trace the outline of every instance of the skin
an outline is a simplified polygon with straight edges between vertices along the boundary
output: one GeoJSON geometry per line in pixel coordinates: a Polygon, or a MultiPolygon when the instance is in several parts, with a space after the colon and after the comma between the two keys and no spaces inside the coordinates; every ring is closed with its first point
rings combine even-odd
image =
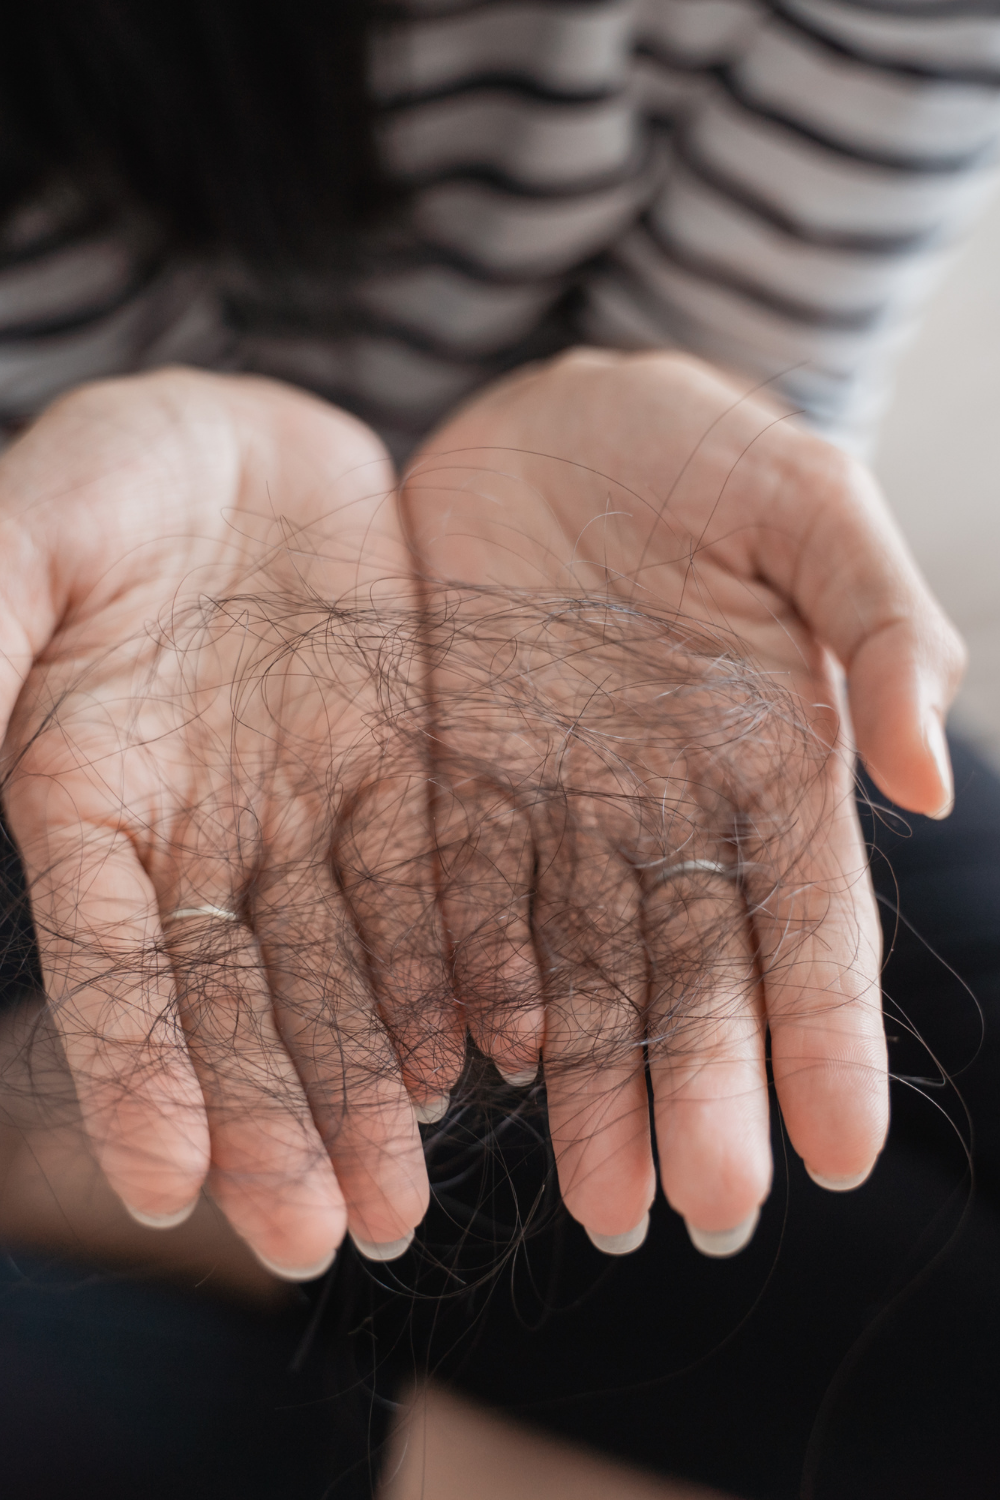
{"type": "MultiPolygon", "coordinates": [[[[845,1184],[870,1169],[887,1130],[885,1062],[878,997],[878,929],[850,794],[850,741],[841,709],[843,680],[860,748],[883,790],[906,808],[943,816],[952,796],[941,724],[962,670],[962,647],[918,576],[866,472],[694,360],[578,354],[528,372],[480,397],[431,441],[411,469],[398,510],[385,451],[363,425],[316,400],[270,382],[172,371],[84,388],[57,403],[0,461],[0,716],[8,723],[6,808],[29,874],[46,982],[90,1139],[112,1188],[145,1221],[176,1222],[206,1183],[231,1223],[264,1263],[292,1278],[318,1273],[349,1230],[366,1244],[404,1242],[427,1208],[427,1183],[413,1106],[449,1090],[461,1066],[465,996],[481,967],[498,961],[517,1021],[478,1036],[507,1071],[529,1071],[543,1051],[561,1182],[570,1211],[596,1235],[621,1236],[640,1223],[654,1191],[639,1043],[611,1081],[571,1062],[607,1002],[574,979],[573,954],[556,970],[513,922],[476,949],[461,945],[467,913],[431,867],[372,909],[357,888],[318,877],[315,838],[326,753],[356,743],[373,708],[370,683],[343,681],[336,711],[300,656],[235,718],[227,687],[245,661],[245,631],[225,631],[199,652],[142,656],[150,619],[184,623],[198,599],[273,589],[275,576],[342,602],[415,599],[427,578],[614,593],[737,633],[799,703],[824,754],[805,791],[809,848],[787,833],[777,862],[799,874],[785,904],[725,880],[691,889],[687,921],[731,930],[718,994],[706,992],[676,1056],[650,1046],[664,1190],[694,1229],[718,1234],[750,1219],[770,1185],[763,1061],[765,1021],[790,1137],[814,1174],[845,1184]],[[439,1044],[430,1058],[407,1045],[407,985],[437,995],[439,1044]],[[199,928],[162,921],[180,906],[238,906],[252,875],[253,904],[246,921],[199,928]],[[280,726],[277,770],[262,789],[252,747],[280,726]],[[550,1002],[527,1017],[515,1003],[528,971],[550,1002]],[[398,931],[422,933],[413,956],[395,946],[398,931]],[[348,1040],[333,1066],[326,1043],[332,1031],[348,1040]],[[321,956],[306,972],[294,958],[304,950],[321,956]],[[196,714],[173,711],[182,687],[196,714]],[[258,833],[248,858],[246,813],[258,833]]],[[[607,911],[623,956],[650,946],[653,968],[629,974],[631,1013],[659,1025],[656,939],[676,917],[668,885],[626,896],[608,850],[620,850],[622,831],[604,819],[597,799],[581,896],[607,911]]],[[[420,765],[405,766],[378,790],[358,861],[418,858],[427,841],[420,765]]],[[[667,784],[674,770],[643,748],[638,763],[649,784],[667,784]]],[[[502,878],[513,891],[527,879],[517,862],[502,878]]]]}
{"type": "Polygon", "coordinates": [[[378,1500],[461,1500],[473,1493],[481,1500],[603,1500],[611,1494],[618,1500],[732,1500],[719,1492],[681,1480],[660,1478],[533,1430],[430,1384],[412,1393],[398,1413],[378,1500]]]}
{"type": "MultiPolygon", "coordinates": [[[[747,1236],[771,1182],[763,1028],[768,1027],[777,1093],[792,1143],[822,1185],[847,1189],[869,1175],[888,1127],[886,1057],[879,998],[880,931],[852,798],[853,739],[881,790],[906,809],[940,818],[950,811],[953,790],[942,724],[964,668],[964,648],[919,574],[865,467],[785,419],[770,402],[691,357],[580,351],[516,375],[471,402],[428,441],[404,480],[404,512],[411,541],[428,578],[561,590],[573,587],[679,611],[688,619],[733,632],[757,664],[786,688],[826,758],[796,789],[797,819],[782,833],[777,866],[794,874],[790,892],[776,893],[749,871],[740,888],[719,879],[687,905],[687,922],[729,930],[729,964],[686,1024],[683,1047],[649,1049],[662,1182],[667,1198],[709,1249],[725,1250],[747,1236]],[[762,982],[744,982],[756,956],[762,982]]],[[[597,1077],[549,1078],[548,1100],[564,1198],[574,1217],[603,1236],[625,1235],[641,1224],[654,1190],[641,1055],[636,1055],[613,1118],[600,1115],[606,1092],[597,1077]]],[[[654,958],[647,1003],[647,1036],[657,1036],[657,943],[676,906],[676,884],[620,926],[621,971],[644,938],[654,958]]],[[[573,1039],[542,1015],[531,1043],[553,1061],[573,1048],[573,1039]]],[[[562,1001],[575,975],[547,973],[543,958],[539,978],[562,1001]]],[[[681,857],[720,856],[694,839],[681,857]]],[[[596,882],[589,898],[597,913],[608,895],[596,882]]],[[[755,808],[760,828],[767,826],[767,804],[755,808]]],[[[645,767],[667,779],[674,767],[645,767]]]]}
{"type": "MultiPolygon", "coordinates": [[[[375,1001],[347,950],[358,939],[312,842],[331,751],[357,737],[372,706],[370,684],[345,682],[331,705],[301,658],[293,658],[235,713],[228,688],[248,654],[274,645],[255,623],[202,633],[185,623],[199,599],[284,586],[349,603],[377,587],[405,597],[409,583],[384,452],[373,435],[343,413],[278,386],[176,372],[84,389],[54,406],[0,465],[5,712],[9,713],[7,806],[29,879],[47,990],[97,1160],[130,1211],[165,1228],[192,1208],[205,1181],[230,1222],[268,1266],[294,1278],[327,1265],[348,1227],[365,1242],[390,1243],[408,1234],[425,1213],[428,1189],[417,1124],[383,1026],[370,1024],[375,1001]],[[248,874],[254,878],[254,910],[248,923],[161,920],[179,908],[236,906],[248,874]],[[166,620],[182,649],[148,652],[149,620],[166,620]],[[253,760],[261,743],[273,743],[276,719],[285,746],[263,780],[253,760]],[[330,1066],[325,1039],[335,1029],[345,1047],[330,1066]],[[314,958],[307,972],[295,960],[304,945],[314,958]],[[283,547],[309,530],[309,547],[283,547]],[[58,700],[59,724],[45,719],[58,700]]],[[[390,829],[407,792],[389,787],[382,819],[390,829]]]]}

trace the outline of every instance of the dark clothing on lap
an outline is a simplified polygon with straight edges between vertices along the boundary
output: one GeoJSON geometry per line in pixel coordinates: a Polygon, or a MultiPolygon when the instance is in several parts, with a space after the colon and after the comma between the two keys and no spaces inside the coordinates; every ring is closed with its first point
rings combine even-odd
{"type": "MultiPolygon", "coordinates": [[[[864,813],[889,946],[884,988],[894,1074],[890,1142],[869,1184],[842,1198],[814,1187],[774,1126],[775,1186],[752,1244],[732,1261],[707,1261],[692,1249],[680,1220],[658,1201],[646,1245],[621,1261],[602,1257],[561,1210],[490,1278],[486,1273],[512,1242],[512,1185],[524,1214],[545,1174],[545,1154],[526,1125],[501,1128],[490,1152],[464,1157],[460,1146],[430,1151],[438,1191],[417,1251],[390,1267],[363,1268],[345,1248],[330,1282],[307,1289],[292,1310],[277,1316],[236,1310],[157,1286],[10,1255],[0,1285],[0,1470],[4,1493],[16,1497],[206,1495],[291,1500],[365,1496],[393,1393],[407,1373],[428,1371],[520,1418],[665,1474],[681,1474],[754,1499],[992,1500],[1000,1471],[997,1358],[1000,1325],[1000,779],[956,745],[957,811],[944,824],[864,813]],[[975,1128],[976,1183],[972,1191],[964,1151],[967,1106],[975,1128]]],[[[23,956],[7,941],[8,980],[23,956]]]]}
{"type": "Polygon", "coordinates": [[[10,1253],[0,1259],[0,1492],[9,1500],[234,1500],[367,1500],[371,1493],[369,1454],[376,1463],[388,1410],[372,1403],[356,1376],[342,1331],[320,1343],[310,1337],[314,1310],[305,1296],[287,1312],[266,1314],[112,1273],[64,1264],[33,1254],[10,1253]]]}

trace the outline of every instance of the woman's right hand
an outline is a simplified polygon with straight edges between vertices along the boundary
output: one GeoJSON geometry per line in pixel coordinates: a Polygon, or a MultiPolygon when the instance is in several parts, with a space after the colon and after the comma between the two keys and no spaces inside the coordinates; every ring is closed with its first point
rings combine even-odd
{"type": "Polygon", "coordinates": [[[390,769],[359,760],[349,874],[336,883],[329,856],[331,765],[368,743],[366,726],[377,713],[377,684],[331,641],[330,609],[405,611],[412,593],[385,450],[361,423],[313,398],[267,381],[171,371],[81,388],[49,409],[0,461],[0,718],[7,727],[5,808],[26,867],[46,988],[91,1142],[112,1187],[141,1221],[165,1226],[186,1216],[205,1180],[234,1226],[268,1266],[292,1278],[319,1273],[348,1228],[377,1257],[400,1252],[427,1208],[428,1188],[414,1104],[432,1112],[463,1066],[464,1032],[448,1003],[446,976],[408,973],[356,921],[367,866],[397,859],[407,882],[382,888],[404,930],[434,925],[434,887],[426,862],[426,776],[397,756],[390,769]],[[433,1060],[413,1050],[401,1065],[392,1019],[402,987],[418,983],[443,1006],[433,1060]]]}

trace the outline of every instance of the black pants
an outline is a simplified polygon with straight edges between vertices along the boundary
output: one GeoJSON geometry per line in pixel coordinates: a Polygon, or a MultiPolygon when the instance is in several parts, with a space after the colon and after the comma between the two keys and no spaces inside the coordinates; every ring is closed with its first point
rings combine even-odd
{"type": "Polygon", "coordinates": [[[776,1184],[751,1247],[730,1262],[706,1261],[690,1247],[681,1222],[660,1202],[645,1247],[620,1262],[601,1257],[563,1214],[511,1255],[513,1192],[523,1213],[534,1201],[543,1153],[525,1129],[500,1130],[494,1151],[474,1159],[458,1145],[434,1164],[438,1189],[420,1253],[372,1272],[343,1251],[331,1279],[303,1292],[291,1310],[269,1317],[102,1272],[9,1255],[0,1278],[0,1487],[10,1497],[195,1495],[290,1500],[366,1496],[395,1387],[407,1372],[426,1370],[521,1418],[666,1474],[685,1475],[753,1499],[991,1500],[997,1491],[1000,1455],[1000,781],[958,745],[956,813],[946,824],[865,814],[891,955],[884,978],[894,1080],[891,1140],[869,1184],[842,1198],[811,1185],[775,1125],[776,1184]],[[968,1111],[975,1131],[975,1180],[967,1171],[968,1111]]]}

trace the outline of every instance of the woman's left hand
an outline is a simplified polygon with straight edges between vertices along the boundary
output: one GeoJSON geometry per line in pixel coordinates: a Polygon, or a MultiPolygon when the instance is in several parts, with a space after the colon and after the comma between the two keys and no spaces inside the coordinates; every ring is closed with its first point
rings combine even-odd
{"type": "MultiPolygon", "coordinates": [[[[476,906],[458,888],[444,894],[460,984],[481,1044],[511,1073],[544,1055],[550,1120],[565,1202],[598,1242],[621,1250],[638,1241],[654,1188],[642,1045],[650,1061],[662,1185],[707,1253],[728,1254],[748,1239],[771,1177],[765,1049],[768,1030],[776,1089],[792,1143],[820,1184],[842,1190],[865,1180],[881,1148],[888,1124],[886,1057],[879,995],[880,929],[855,808],[852,730],[872,776],[895,802],[930,816],[946,816],[953,795],[942,724],[965,662],[962,644],[921,580],[867,470],[713,369],[685,356],[579,352],[519,373],[470,403],[426,444],[404,483],[404,514],[425,578],[561,598],[583,595],[672,613],[694,632],[721,633],[788,696],[789,713],[763,725],[768,742],[748,746],[736,769],[743,782],[720,798],[703,744],[677,755],[688,727],[672,715],[669,661],[664,657],[661,732],[635,740],[632,771],[664,805],[657,862],[668,878],[649,890],[649,852],[623,802],[606,799],[598,761],[573,745],[572,714],[585,708],[580,672],[564,673],[565,754],[578,754],[589,854],[578,862],[571,902],[591,917],[568,935],[558,829],[534,827],[534,875],[516,862],[496,878],[526,898],[503,929],[481,933],[476,906]],[[477,994],[496,995],[498,973],[508,994],[541,985],[548,998],[512,1038],[475,1021],[477,994]],[[703,982],[680,1004],[671,986],[671,954],[721,931],[703,982]],[[639,1016],[613,1078],[599,1064],[598,1035],[629,1029],[628,1014],[639,1016]],[[683,799],[713,806],[700,825],[666,816],[683,799]]],[[[456,746],[466,758],[491,735],[481,722],[470,732],[456,722],[442,727],[442,776],[456,746]]],[[[497,722],[491,754],[502,744],[508,780],[538,752],[497,722]]],[[[717,743],[725,725],[702,721],[700,734],[717,743]]]]}

